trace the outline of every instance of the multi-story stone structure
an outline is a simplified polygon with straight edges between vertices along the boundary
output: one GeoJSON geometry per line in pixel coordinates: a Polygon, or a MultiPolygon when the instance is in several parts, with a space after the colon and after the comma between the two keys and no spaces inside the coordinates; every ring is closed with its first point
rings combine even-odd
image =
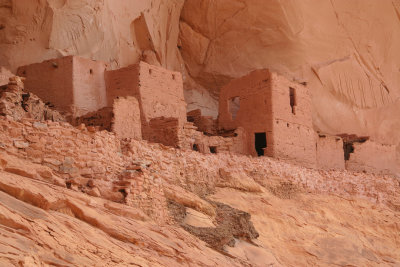
{"type": "Polygon", "coordinates": [[[221,130],[232,130],[241,127],[245,130],[244,141],[244,149],[242,153],[257,156],[265,155],[295,162],[312,167],[316,166],[315,136],[312,124],[311,109],[311,100],[307,87],[297,83],[291,82],[284,77],[266,70],[256,70],[241,78],[232,81],[221,89],[220,95],[218,124],[221,130]]]}

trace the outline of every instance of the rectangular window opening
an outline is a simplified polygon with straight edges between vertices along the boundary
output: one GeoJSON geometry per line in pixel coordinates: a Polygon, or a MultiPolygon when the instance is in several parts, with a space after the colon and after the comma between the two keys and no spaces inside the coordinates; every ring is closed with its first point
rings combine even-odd
{"type": "Polygon", "coordinates": [[[199,151],[199,147],[198,144],[193,144],[192,149],[194,151],[199,151]]]}
{"type": "Polygon", "coordinates": [[[297,105],[296,100],[296,98],[295,89],[291,87],[289,87],[290,103],[292,114],[295,114],[295,106],[297,105]]]}
{"type": "Polygon", "coordinates": [[[210,149],[210,153],[215,154],[217,154],[217,147],[215,146],[210,146],[209,149],[210,149]]]}

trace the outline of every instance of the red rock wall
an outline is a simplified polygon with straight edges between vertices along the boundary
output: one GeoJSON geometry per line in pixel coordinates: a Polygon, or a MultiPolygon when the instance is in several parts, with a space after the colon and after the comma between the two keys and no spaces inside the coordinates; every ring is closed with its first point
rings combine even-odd
{"type": "Polygon", "coordinates": [[[332,170],[332,169],[339,170],[344,170],[345,168],[344,152],[343,147],[343,141],[340,137],[325,135],[319,135],[317,138],[317,151],[316,149],[317,157],[317,166],[319,169],[332,170]]]}
{"type": "Polygon", "coordinates": [[[57,110],[70,114],[74,117],[78,117],[90,112],[95,111],[106,106],[106,91],[104,79],[104,73],[106,66],[104,63],[77,57],[72,56],[49,60],[43,62],[25,66],[19,68],[17,72],[19,76],[26,77],[25,84],[25,89],[37,95],[46,102],[51,102],[57,110]]]}

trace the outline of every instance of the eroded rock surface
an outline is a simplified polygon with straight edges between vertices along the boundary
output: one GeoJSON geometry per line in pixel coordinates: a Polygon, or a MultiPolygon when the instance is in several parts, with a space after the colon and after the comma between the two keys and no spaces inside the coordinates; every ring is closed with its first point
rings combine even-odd
{"type": "Polygon", "coordinates": [[[351,265],[358,266],[395,265],[400,263],[399,245],[400,184],[397,178],[344,171],[325,171],[313,170],[268,158],[252,158],[224,153],[208,155],[135,140],[120,141],[114,134],[81,126],[75,128],[63,122],[40,122],[30,119],[14,120],[10,117],[1,117],[0,125],[3,130],[0,136],[0,225],[1,239],[0,259],[2,266],[17,265],[27,266],[46,264],[79,266],[83,265],[196,266],[287,266],[308,265],[318,266],[351,265]],[[240,183],[239,177],[247,177],[240,183]]]}

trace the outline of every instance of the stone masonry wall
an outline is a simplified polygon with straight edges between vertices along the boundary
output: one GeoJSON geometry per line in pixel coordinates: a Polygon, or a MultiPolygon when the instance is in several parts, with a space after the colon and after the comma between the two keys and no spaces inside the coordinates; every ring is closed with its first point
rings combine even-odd
{"type": "MultiPolygon", "coordinates": [[[[11,155],[47,166],[55,175],[60,177],[71,189],[83,191],[91,195],[130,205],[138,205],[151,217],[157,221],[165,221],[168,217],[165,206],[166,204],[161,180],[146,170],[147,165],[140,162],[134,162],[132,158],[125,156],[122,152],[120,140],[112,133],[105,131],[95,131],[94,127],[87,127],[81,126],[76,128],[65,122],[40,122],[30,119],[24,119],[19,122],[0,116],[0,153],[6,152],[11,155]]],[[[22,170],[18,172],[26,172],[22,170]]]]}
{"type": "MultiPolygon", "coordinates": [[[[156,127],[156,121],[159,121],[161,117],[176,119],[181,128],[186,120],[186,105],[183,94],[183,83],[181,74],[177,72],[173,72],[160,67],[153,66],[143,62],[138,64],[117,70],[106,72],[107,96],[109,107],[117,97],[135,96],[139,102],[142,127],[142,135],[143,139],[157,142],[157,137],[154,131],[156,127]],[[152,125],[149,125],[153,119],[152,125]]],[[[166,142],[165,136],[159,136],[161,143],[177,143],[173,140],[166,142]]]]}

